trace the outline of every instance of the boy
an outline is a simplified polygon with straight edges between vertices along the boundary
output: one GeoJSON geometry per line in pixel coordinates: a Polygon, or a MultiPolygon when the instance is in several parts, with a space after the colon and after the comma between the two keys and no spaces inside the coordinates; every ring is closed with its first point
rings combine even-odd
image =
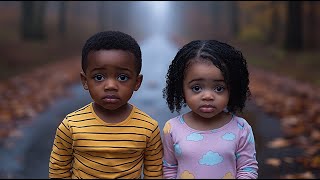
{"type": "Polygon", "coordinates": [[[57,129],[49,164],[49,178],[94,178],[113,179],[118,178],[133,179],[141,177],[142,167],[144,168],[143,172],[144,178],[162,178],[162,163],[163,151],[159,128],[157,121],[128,102],[132,96],[134,91],[138,90],[142,82],[143,77],[140,73],[142,64],[141,53],[140,47],[134,38],[127,34],[117,31],[98,32],[87,40],[82,50],[82,68],[83,72],[80,73],[82,84],[85,90],[88,90],[92,98],[93,102],[67,115],[57,129]]]}

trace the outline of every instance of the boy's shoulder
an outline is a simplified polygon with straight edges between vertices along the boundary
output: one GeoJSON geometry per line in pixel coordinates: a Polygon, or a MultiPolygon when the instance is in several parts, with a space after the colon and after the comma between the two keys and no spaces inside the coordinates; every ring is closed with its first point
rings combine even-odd
{"type": "Polygon", "coordinates": [[[90,104],[87,104],[78,109],[74,110],[74,111],[67,114],[66,117],[66,118],[71,117],[77,114],[85,113],[86,112],[91,111],[91,104],[93,103],[88,103],[90,104]]]}
{"type": "Polygon", "coordinates": [[[134,114],[135,117],[133,118],[138,118],[150,124],[155,125],[157,126],[158,124],[158,122],[154,119],[147,113],[143,111],[136,106],[135,105],[131,105],[135,108],[134,111],[135,111],[134,114]]]}

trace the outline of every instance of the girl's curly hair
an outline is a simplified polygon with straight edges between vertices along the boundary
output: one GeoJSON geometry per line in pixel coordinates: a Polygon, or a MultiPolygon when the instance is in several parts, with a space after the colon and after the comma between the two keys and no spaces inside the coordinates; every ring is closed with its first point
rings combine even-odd
{"type": "Polygon", "coordinates": [[[233,47],[225,43],[214,40],[194,40],[183,46],[177,53],[170,65],[166,77],[166,86],[163,90],[163,99],[164,97],[171,112],[177,111],[179,113],[182,107],[186,107],[186,104],[183,93],[183,81],[188,67],[191,61],[193,62],[204,59],[203,60],[212,62],[216,67],[220,69],[230,92],[230,96],[227,108],[230,113],[242,112],[247,99],[251,94],[249,87],[249,73],[247,67],[247,63],[241,52],[237,50],[233,47]]]}

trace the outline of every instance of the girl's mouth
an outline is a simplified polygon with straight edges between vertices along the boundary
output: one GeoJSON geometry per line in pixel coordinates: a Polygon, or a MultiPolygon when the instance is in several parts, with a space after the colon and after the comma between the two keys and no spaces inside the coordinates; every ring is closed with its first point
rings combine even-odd
{"type": "Polygon", "coordinates": [[[214,112],[214,111],[216,108],[214,106],[210,105],[202,105],[204,106],[200,106],[199,110],[204,113],[210,113],[214,112]]]}

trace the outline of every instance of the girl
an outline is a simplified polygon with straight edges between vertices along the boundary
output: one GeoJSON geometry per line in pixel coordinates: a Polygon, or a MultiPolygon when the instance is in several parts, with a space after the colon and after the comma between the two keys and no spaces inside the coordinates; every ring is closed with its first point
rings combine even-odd
{"type": "Polygon", "coordinates": [[[164,157],[163,162],[164,178],[193,178],[197,179],[246,178],[258,178],[258,163],[256,159],[256,154],[254,136],[251,127],[246,120],[236,115],[236,112],[241,112],[245,106],[245,102],[250,95],[249,84],[249,74],[247,68],[247,64],[241,52],[229,45],[215,40],[195,40],[187,44],[180,49],[173,60],[166,75],[166,86],[163,90],[163,94],[166,99],[169,108],[172,112],[176,111],[179,113],[182,107],[188,106],[190,111],[167,121],[163,129],[163,135],[164,157]]]}

